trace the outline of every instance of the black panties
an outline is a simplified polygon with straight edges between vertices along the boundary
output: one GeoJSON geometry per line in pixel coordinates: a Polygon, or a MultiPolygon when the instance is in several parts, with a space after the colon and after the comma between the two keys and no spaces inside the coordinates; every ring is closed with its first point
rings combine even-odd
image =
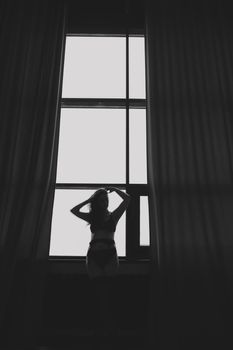
{"type": "Polygon", "coordinates": [[[114,255],[116,255],[116,248],[114,247],[110,247],[112,248],[100,249],[96,250],[92,249],[89,250],[87,255],[89,260],[93,259],[97,265],[98,264],[101,268],[104,268],[114,255]]]}

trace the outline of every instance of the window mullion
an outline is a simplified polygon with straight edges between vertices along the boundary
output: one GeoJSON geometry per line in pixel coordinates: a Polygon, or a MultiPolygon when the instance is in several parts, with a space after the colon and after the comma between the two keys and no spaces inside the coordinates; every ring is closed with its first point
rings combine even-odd
{"type": "MultiPolygon", "coordinates": [[[[126,188],[128,192],[129,182],[129,40],[128,27],[126,24],[126,188]]],[[[132,242],[129,241],[130,236],[131,224],[130,217],[132,218],[131,214],[130,216],[130,211],[127,211],[126,214],[126,257],[130,257],[131,253],[132,246],[132,242]]]]}
{"type": "Polygon", "coordinates": [[[129,36],[127,31],[126,38],[126,184],[128,187],[129,183],[129,36]]]}
{"type": "MultiPolygon", "coordinates": [[[[55,188],[58,189],[93,189],[104,188],[109,186],[109,183],[56,183],[55,188]]],[[[121,188],[119,189],[125,190],[125,184],[111,183],[111,186],[114,187],[121,188]]]]}
{"type": "MultiPolygon", "coordinates": [[[[122,99],[112,98],[114,99],[106,98],[100,98],[102,99],[96,98],[62,98],[61,101],[61,108],[112,108],[110,109],[116,108],[120,108],[125,109],[126,107],[127,100],[126,99],[122,99]]],[[[146,107],[146,100],[144,99],[129,99],[128,97],[128,107],[130,108],[141,109],[145,109],[146,107]]]]}

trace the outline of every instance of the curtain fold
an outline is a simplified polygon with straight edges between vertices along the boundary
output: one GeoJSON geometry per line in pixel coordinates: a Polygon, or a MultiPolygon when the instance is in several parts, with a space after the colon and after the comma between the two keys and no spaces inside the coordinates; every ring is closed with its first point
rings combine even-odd
{"type": "Polygon", "coordinates": [[[233,268],[233,179],[232,175],[233,163],[232,153],[233,147],[232,135],[233,129],[233,76],[232,72],[233,44],[233,28],[230,8],[226,3],[210,2],[156,2],[156,6],[148,0],[146,23],[148,126],[148,178],[151,195],[150,202],[151,225],[152,229],[151,318],[151,342],[162,347],[183,338],[202,339],[230,337],[232,304],[233,268]]]}
{"type": "Polygon", "coordinates": [[[0,1],[0,44],[1,48],[0,57],[0,89],[1,93],[0,98],[1,113],[0,122],[0,165],[1,169],[0,228],[0,259],[1,265],[0,312],[1,342],[14,343],[33,341],[40,331],[42,303],[50,241],[50,229],[56,172],[56,159],[58,140],[58,108],[61,74],[61,64],[64,43],[65,9],[63,0],[50,1],[38,0],[17,2],[12,0],[0,1]]]}

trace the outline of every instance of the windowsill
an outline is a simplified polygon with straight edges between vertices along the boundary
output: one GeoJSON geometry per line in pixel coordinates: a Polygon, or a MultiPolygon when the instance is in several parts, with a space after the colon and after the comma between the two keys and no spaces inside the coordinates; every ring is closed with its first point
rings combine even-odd
{"type": "MultiPolygon", "coordinates": [[[[49,256],[48,259],[50,261],[70,261],[81,262],[85,262],[86,258],[86,256],[49,256]]],[[[149,262],[149,258],[131,258],[119,256],[119,261],[124,262],[131,262],[135,263],[140,262],[146,261],[144,262],[149,262]]]]}
{"type": "MultiPolygon", "coordinates": [[[[49,264],[49,272],[52,274],[78,274],[82,275],[86,274],[86,264],[85,257],[72,257],[66,256],[62,257],[58,256],[54,256],[48,258],[49,264]]],[[[123,257],[119,257],[119,270],[118,275],[145,275],[149,273],[149,269],[150,261],[149,259],[130,259],[123,257]]]]}

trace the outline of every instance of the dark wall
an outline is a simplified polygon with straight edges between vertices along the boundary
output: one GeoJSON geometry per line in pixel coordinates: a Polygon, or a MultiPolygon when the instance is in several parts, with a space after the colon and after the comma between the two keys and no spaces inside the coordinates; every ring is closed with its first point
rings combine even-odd
{"type": "Polygon", "coordinates": [[[140,33],[144,32],[145,16],[145,2],[141,1],[125,1],[127,0],[119,1],[97,1],[79,2],[71,0],[67,2],[67,33],[103,33],[107,32],[119,34],[121,33],[125,34],[127,27],[130,33],[140,33]]]}

